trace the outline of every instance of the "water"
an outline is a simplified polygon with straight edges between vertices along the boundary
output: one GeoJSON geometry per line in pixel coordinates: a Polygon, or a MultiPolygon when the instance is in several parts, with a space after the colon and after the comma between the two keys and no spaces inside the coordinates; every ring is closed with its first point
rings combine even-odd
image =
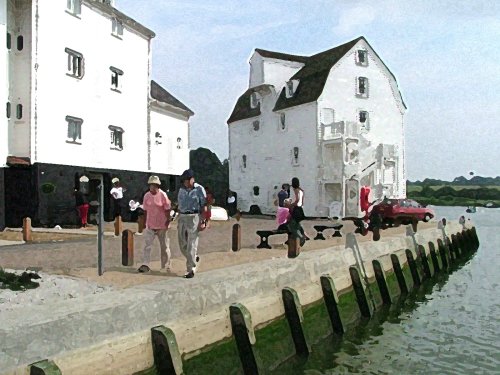
{"type": "Polygon", "coordinates": [[[311,354],[307,360],[291,359],[274,370],[272,374],[305,374],[310,375],[351,373],[364,374],[500,374],[500,276],[498,270],[500,266],[500,209],[479,208],[475,214],[465,214],[465,208],[453,207],[435,207],[437,218],[457,219],[462,214],[474,221],[481,244],[475,256],[459,269],[441,278],[436,284],[424,286],[417,295],[388,311],[378,314],[375,319],[347,332],[341,340],[329,336],[313,346],[311,354]]]}

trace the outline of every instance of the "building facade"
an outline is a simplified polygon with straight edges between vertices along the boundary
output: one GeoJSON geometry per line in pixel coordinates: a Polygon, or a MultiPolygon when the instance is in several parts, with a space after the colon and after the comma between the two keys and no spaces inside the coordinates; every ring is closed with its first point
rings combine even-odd
{"type": "Polygon", "coordinates": [[[304,212],[309,217],[326,217],[334,214],[334,207],[341,207],[340,214],[344,216],[361,216],[359,200],[361,187],[371,186],[371,201],[386,197],[405,197],[404,115],[407,110],[394,76],[363,36],[347,43],[312,56],[299,56],[256,49],[250,59],[249,89],[239,97],[228,121],[230,165],[230,189],[237,193],[239,209],[272,214],[276,209],[273,203],[282,183],[290,182],[293,177],[298,177],[305,192],[304,212]]]}
{"type": "Polygon", "coordinates": [[[113,177],[119,177],[128,192],[125,198],[140,198],[150,174],[158,174],[165,183],[165,189],[176,189],[177,177],[189,166],[188,122],[193,112],[158,84],[151,80],[151,41],[155,33],[116,9],[112,0],[0,0],[0,29],[6,36],[6,44],[0,55],[0,80],[7,83],[1,90],[0,99],[5,105],[5,115],[0,116],[0,178],[4,192],[0,225],[18,226],[24,216],[30,216],[35,223],[44,225],[76,223],[77,217],[74,208],[73,188],[80,188],[80,181],[90,180],[86,187],[90,196],[96,193],[97,181],[102,177],[104,181],[106,219],[111,219],[111,207],[108,195],[113,177]]]}

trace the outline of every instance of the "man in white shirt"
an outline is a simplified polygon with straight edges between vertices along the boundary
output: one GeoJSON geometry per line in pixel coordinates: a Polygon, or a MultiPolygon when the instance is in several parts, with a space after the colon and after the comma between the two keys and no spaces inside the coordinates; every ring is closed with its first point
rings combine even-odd
{"type": "Polygon", "coordinates": [[[113,187],[110,192],[113,198],[113,209],[114,217],[121,216],[121,204],[123,196],[125,189],[121,186],[120,181],[117,177],[116,177],[112,179],[112,181],[113,187]]]}

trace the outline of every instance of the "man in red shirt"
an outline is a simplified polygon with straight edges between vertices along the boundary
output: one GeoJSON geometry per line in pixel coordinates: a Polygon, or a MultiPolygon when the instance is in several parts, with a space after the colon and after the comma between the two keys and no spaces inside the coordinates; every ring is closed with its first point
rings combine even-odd
{"type": "Polygon", "coordinates": [[[143,273],[151,271],[149,266],[150,260],[151,248],[153,244],[155,236],[157,235],[160,243],[161,265],[161,269],[166,268],[167,272],[170,268],[170,261],[171,255],[169,245],[169,240],[167,232],[170,222],[171,203],[165,192],[160,189],[161,182],[158,176],[151,176],[148,181],[149,186],[149,190],[145,195],[143,199],[143,207],[145,218],[146,228],[144,231],[144,239],[145,243],[143,255],[143,262],[137,271],[143,273]]]}

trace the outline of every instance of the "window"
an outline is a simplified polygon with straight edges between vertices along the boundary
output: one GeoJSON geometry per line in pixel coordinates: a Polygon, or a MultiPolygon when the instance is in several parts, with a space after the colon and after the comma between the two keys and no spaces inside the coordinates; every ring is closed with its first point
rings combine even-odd
{"type": "Polygon", "coordinates": [[[11,104],[12,103],[8,102],[6,104],[6,116],[9,120],[11,116],[11,104]]]}
{"type": "Polygon", "coordinates": [[[245,169],[247,166],[247,157],[246,155],[242,155],[242,167],[245,169]]]}
{"type": "Polygon", "coordinates": [[[365,77],[358,77],[357,80],[357,95],[364,98],[368,97],[368,79],[365,77]]]}
{"type": "Polygon", "coordinates": [[[65,52],[66,52],[68,56],[67,75],[80,79],[83,78],[84,72],[84,59],[82,54],[68,48],[65,48],[65,52]]]}
{"type": "Polygon", "coordinates": [[[294,90],[293,83],[292,81],[288,81],[286,84],[287,93],[287,97],[292,97],[294,94],[294,90]]]}
{"type": "Polygon", "coordinates": [[[67,11],[74,15],[80,15],[81,13],[81,0],[67,0],[67,11]]]}
{"type": "Polygon", "coordinates": [[[22,35],[19,35],[17,38],[17,49],[18,51],[22,51],[24,47],[24,39],[22,35]]]}
{"type": "Polygon", "coordinates": [[[181,149],[182,147],[182,138],[178,137],[177,140],[177,149],[181,149]]]}
{"type": "Polygon", "coordinates": [[[279,129],[282,131],[286,130],[286,117],[285,113],[282,113],[280,114],[279,129]]]}
{"type": "Polygon", "coordinates": [[[12,46],[11,45],[12,41],[11,43],[11,35],[12,34],[8,33],[6,35],[6,47],[9,51],[10,50],[12,46]]]}
{"type": "Polygon", "coordinates": [[[111,74],[111,89],[115,91],[121,92],[121,80],[120,76],[121,76],[125,73],[121,70],[112,66],[110,66],[111,74]]]}
{"type": "Polygon", "coordinates": [[[368,130],[369,130],[369,113],[366,111],[362,111],[359,111],[359,123],[360,123],[362,128],[368,130]]]}
{"type": "Polygon", "coordinates": [[[18,119],[22,119],[23,115],[23,106],[22,104],[18,104],[16,110],[16,118],[18,119]]]}
{"type": "Polygon", "coordinates": [[[357,64],[363,66],[367,66],[368,64],[367,51],[365,50],[357,50],[356,59],[357,64]]]}
{"type": "Polygon", "coordinates": [[[81,140],[81,126],[83,122],[82,118],[78,118],[71,116],[66,116],[67,126],[67,142],[70,143],[80,143],[76,140],[81,140]]]}
{"type": "Polygon", "coordinates": [[[252,124],[254,132],[255,131],[259,131],[260,127],[260,121],[258,120],[254,120],[252,124]]]}
{"type": "Polygon", "coordinates": [[[121,39],[121,38],[123,35],[123,26],[122,22],[115,18],[113,18],[112,21],[112,35],[113,35],[121,39]]]}
{"type": "Polygon", "coordinates": [[[260,190],[259,186],[254,186],[253,188],[253,192],[254,196],[258,196],[260,194],[260,190]]]}
{"type": "Polygon", "coordinates": [[[299,161],[299,147],[294,147],[292,151],[292,164],[294,165],[298,165],[299,161]]]}
{"type": "Polygon", "coordinates": [[[120,151],[123,150],[123,136],[124,130],[120,127],[114,126],[110,125],[112,126],[109,126],[110,131],[111,143],[111,149],[118,150],[120,151]]]}
{"type": "Polygon", "coordinates": [[[257,107],[259,104],[259,98],[257,93],[255,92],[251,94],[250,99],[250,104],[251,108],[257,108],[257,107]]]}

